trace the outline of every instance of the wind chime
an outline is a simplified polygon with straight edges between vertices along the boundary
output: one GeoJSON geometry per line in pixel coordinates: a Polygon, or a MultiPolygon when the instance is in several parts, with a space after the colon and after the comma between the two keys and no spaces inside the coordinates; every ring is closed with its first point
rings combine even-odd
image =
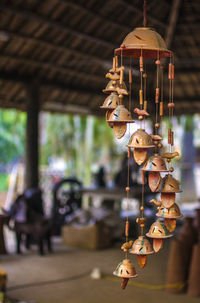
{"type": "Polygon", "coordinates": [[[121,288],[125,289],[129,279],[137,276],[136,271],[134,266],[128,258],[128,253],[136,255],[140,267],[144,268],[147,262],[147,255],[153,254],[160,251],[163,244],[163,240],[173,236],[172,232],[176,229],[176,219],[182,217],[179,207],[175,202],[176,194],[180,192],[179,183],[172,175],[173,169],[171,162],[175,157],[179,156],[178,152],[174,151],[174,140],[173,121],[174,101],[173,97],[174,83],[174,72],[173,53],[167,49],[165,42],[157,32],[150,28],[146,27],[146,4],[144,0],[144,27],[135,29],[127,35],[119,48],[115,50],[112,67],[106,75],[109,81],[103,92],[110,95],[105,100],[101,108],[106,110],[106,120],[108,124],[113,130],[115,136],[119,139],[123,137],[127,130],[127,124],[134,123],[131,113],[132,110],[138,117],[139,123],[139,129],[131,135],[127,147],[128,164],[126,193],[128,202],[130,190],[129,182],[130,176],[130,167],[129,160],[132,154],[135,161],[138,165],[144,165],[141,169],[142,177],[142,183],[140,209],[140,217],[135,221],[139,224],[140,230],[140,236],[134,241],[129,241],[129,225],[128,210],[125,228],[125,235],[126,241],[121,247],[125,254],[125,259],[119,263],[113,274],[118,277],[122,278],[121,288]],[[154,134],[149,135],[145,130],[145,118],[150,116],[148,112],[147,81],[147,76],[146,67],[150,60],[154,61],[156,68],[155,107],[155,113],[154,134]],[[168,69],[169,89],[169,100],[167,106],[169,114],[168,145],[168,152],[162,153],[162,136],[160,127],[162,118],[164,114],[164,102],[163,67],[168,57],[169,61],[168,69]],[[149,202],[154,204],[159,211],[155,214],[158,218],[151,226],[145,236],[144,198],[145,174],[148,173],[148,184],[151,191],[156,193],[160,193],[160,201],[153,199],[149,202]],[[132,63],[134,57],[138,61],[140,73],[140,88],[138,94],[139,103],[138,107],[132,109],[132,92],[133,70],[132,63]],[[125,68],[123,65],[124,56],[129,58],[130,66],[128,71],[129,77],[129,92],[124,81],[124,76],[125,68]],[[127,109],[123,103],[123,98],[129,95],[129,108],[127,109]],[[152,154],[148,159],[148,153],[151,149],[152,154]],[[149,238],[153,240],[153,247],[148,239],[149,238]],[[160,173],[167,173],[163,178],[160,173]]]}

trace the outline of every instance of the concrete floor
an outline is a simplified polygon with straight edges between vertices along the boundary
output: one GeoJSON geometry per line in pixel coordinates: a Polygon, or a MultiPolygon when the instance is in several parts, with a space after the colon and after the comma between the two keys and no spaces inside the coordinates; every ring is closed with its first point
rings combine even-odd
{"type": "Polygon", "coordinates": [[[90,251],[68,248],[57,241],[54,246],[54,253],[50,255],[48,254],[44,257],[38,256],[36,251],[29,252],[19,256],[13,254],[0,257],[0,268],[4,270],[8,273],[8,292],[9,297],[32,303],[91,303],[116,303],[120,302],[129,303],[143,303],[160,302],[165,303],[172,302],[177,303],[200,302],[200,298],[193,298],[183,294],[179,295],[173,295],[161,290],[152,290],[145,287],[151,285],[161,285],[165,283],[165,277],[169,247],[166,243],[164,248],[159,254],[148,257],[148,263],[146,269],[139,269],[136,263],[136,257],[129,256],[134,261],[139,275],[138,278],[130,280],[134,283],[141,283],[141,285],[137,286],[131,284],[127,286],[126,290],[122,291],[120,287],[120,279],[114,280],[110,279],[92,280],[89,274],[94,267],[99,267],[106,276],[111,275],[113,270],[123,257],[123,253],[117,247],[100,251],[90,251]]]}

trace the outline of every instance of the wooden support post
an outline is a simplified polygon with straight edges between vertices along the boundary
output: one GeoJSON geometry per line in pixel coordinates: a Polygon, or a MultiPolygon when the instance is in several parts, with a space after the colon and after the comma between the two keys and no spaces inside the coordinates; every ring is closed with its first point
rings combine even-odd
{"type": "Polygon", "coordinates": [[[39,166],[38,168],[39,162],[39,147],[38,149],[39,135],[38,119],[39,117],[39,98],[38,87],[34,84],[30,84],[28,85],[27,86],[27,97],[28,101],[27,104],[27,113],[26,136],[26,186],[27,190],[29,188],[38,187],[39,179],[39,166]]]}

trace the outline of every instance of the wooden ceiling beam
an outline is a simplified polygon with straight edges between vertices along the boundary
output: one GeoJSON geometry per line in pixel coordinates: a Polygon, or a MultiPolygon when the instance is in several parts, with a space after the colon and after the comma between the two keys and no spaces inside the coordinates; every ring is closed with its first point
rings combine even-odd
{"type": "Polygon", "coordinates": [[[28,35],[17,32],[16,32],[2,28],[0,28],[0,32],[2,31],[10,37],[15,37],[15,38],[24,40],[40,44],[45,47],[55,51],[61,51],[64,53],[70,53],[74,55],[78,56],[85,59],[86,60],[92,61],[98,64],[103,67],[106,66],[110,66],[111,67],[112,62],[107,60],[102,59],[99,57],[93,55],[87,54],[79,50],[76,50],[70,47],[62,46],[54,44],[54,41],[50,42],[49,42],[45,40],[33,37],[28,36],[28,35]]]}
{"type": "Polygon", "coordinates": [[[93,36],[77,30],[73,29],[70,27],[66,25],[60,23],[56,21],[52,20],[48,17],[41,15],[38,14],[26,9],[19,9],[10,5],[0,3],[0,10],[1,10],[8,13],[14,14],[26,19],[31,20],[35,22],[50,26],[50,27],[55,28],[59,30],[68,34],[73,34],[71,35],[77,36],[85,40],[100,44],[104,46],[105,47],[114,49],[118,47],[118,46],[113,43],[93,36]]]}
{"type": "Polygon", "coordinates": [[[171,8],[169,20],[169,24],[168,24],[166,33],[165,37],[165,41],[168,48],[169,50],[171,47],[174,36],[176,25],[178,20],[180,4],[181,4],[181,0],[173,0],[171,8]]]}
{"type": "Polygon", "coordinates": [[[77,105],[69,103],[63,104],[63,102],[59,102],[58,100],[50,100],[50,101],[43,103],[41,109],[43,110],[53,112],[68,113],[72,114],[89,115],[93,115],[97,116],[104,117],[105,113],[104,111],[97,109],[99,108],[94,109],[94,108],[87,107],[84,105],[77,105]]]}
{"type": "MultiPolygon", "coordinates": [[[[59,82],[55,80],[38,79],[38,85],[42,88],[57,89],[61,91],[78,92],[76,93],[95,96],[95,95],[99,97],[100,98],[105,98],[105,95],[100,91],[95,90],[97,89],[85,89],[78,87],[74,87],[74,86],[59,82]]],[[[0,79],[4,81],[9,81],[25,85],[34,80],[33,79],[33,78],[27,75],[22,76],[15,73],[8,73],[0,71],[0,79]]],[[[200,96],[193,97],[185,96],[182,98],[178,97],[177,99],[176,95],[174,99],[177,106],[182,105],[180,104],[185,103],[192,104],[189,102],[199,103],[200,106],[200,96]]],[[[149,96],[149,100],[154,99],[153,95],[151,99],[149,96]]]]}
{"type": "MultiPolygon", "coordinates": [[[[75,105],[70,103],[64,104],[58,100],[53,100],[40,104],[40,110],[45,111],[52,112],[56,112],[62,114],[73,114],[88,115],[92,115],[100,117],[104,117],[105,112],[98,109],[87,108],[86,106],[75,105]]],[[[23,98],[22,99],[14,100],[10,100],[0,97],[0,108],[8,109],[12,109],[14,108],[21,111],[26,111],[27,109],[27,100],[23,98]]]]}
{"type": "MultiPolygon", "coordinates": [[[[64,102],[59,102],[59,99],[53,100],[49,100],[45,102],[42,102],[41,107],[41,109],[51,111],[67,112],[75,113],[90,114],[94,114],[97,116],[104,116],[105,112],[99,109],[97,104],[97,109],[89,107],[86,103],[85,105],[73,104],[66,102],[66,104],[62,103],[64,102]]],[[[187,109],[187,114],[193,114],[199,112],[200,112],[200,95],[199,98],[188,98],[188,100],[185,99],[187,98],[182,99],[178,98],[178,103],[176,99],[175,106],[175,114],[178,115],[182,115],[183,113],[183,109],[187,109]]],[[[25,110],[26,106],[27,100],[24,98],[13,100],[15,99],[9,100],[1,96],[0,97],[0,107],[9,108],[24,108],[25,110]]],[[[92,93],[91,97],[95,97],[92,93]]],[[[66,87],[65,90],[66,92],[66,87]]],[[[103,102],[103,97],[102,100],[103,102]]]]}
{"type": "MultiPolygon", "coordinates": [[[[41,80],[38,84],[40,87],[40,89],[50,89],[55,90],[57,89],[64,92],[72,92],[72,93],[76,92],[77,94],[91,96],[97,104],[101,103],[105,99],[105,95],[100,92],[99,93],[95,90],[93,90],[78,88],[66,85],[67,84],[57,82],[53,80],[49,81],[50,80],[41,80]]],[[[187,109],[187,114],[192,114],[195,112],[200,112],[200,96],[190,97],[185,96],[182,98],[178,97],[177,99],[175,96],[175,111],[176,115],[182,114],[182,110],[183,108],[187,109]]],[[[0,72],[0,79],[6,81],[11,81],[25,86],[33,80],[31,76],[20,76],[16,74],[12,74],[0,72]]],[[[5,97],[0,96],[0,107],[9,108],[18,108],[22,110],[25,110],[26,99],[7,100],[5,95],[5,97]]],[[[98,104],[97,109],[89,108],[89,114],[100,115],[104,115],[104,112],[98,109],[98,104]]],[[[54,109],[50,105],[51,101],[46,107],[44,102],[42,105],[42,109],[50,111],[59,111],[58,107],[54,109]]],[[[67,105],[75,106],[76,104],[67,103],[67,105]]],[[[83,108],[88,108],[86,103],[86,105],[82,105],[83,108]]],[[[54,102],[59,102],[59,100],[54,100],[54,102]]],[[[73,108],[68,111],[73,112],[73,108]]],[[[153,100],[154,97],[149,98],[153,100]]],[[[74,106],[74,113],[76,112],[74,106]]]]}
{"type": "MultiPolygon", "coordinates": [[[[79,87],[75,87],[72,85],[69,86],[68,84],[59,82],[57,80],[53,80],[39,79],[38,77],[37,81],[39,88],[57,89],[61,91],[77,92],[77,93],[86,95],[90,95],[94,96],[95,95],[99,97],[104,97],[105,95],[100,91],[89,89],[84,89],[79,87]]],[[[18,83],[25,86],[29,83],[33,81],[34,78],[29,76],[30,75],[23,75],[23,76],[16,73],[8,73],[0,71],[0,79],[4,81],[8,81],[16,83],[18,83]]]]}
{"type": "MultiPolygon", "coordinates": [[[[196,108],[200,109],[200,95],[199,98],[191,98],[186,101],[186,98],[184,98],[185,101],[180,102],[176,102],[176,99],[175,102],[175,111],[177,107],[178,110],[181,109],[187,108],[191,113],[192,109],[196,108]]],[[[195,113],[194,109],[193,112],[194,113],[195,113]]],[[[182,110],[182,114],[184,114],[183,112],[182,110]]]]}
{"type": "Polygon", "coordinates": [[[26,58],[21,56],[13,55],[8,55],[0,54],[0,58],[7,60],[13,60],[22,64],[30,64],[34,66],[46,68],[69,75],[76,78],[78,77],[81,78],[87,78],[91,80],[94,80],[98,82],[104,82],[104,78],[100,76],[93,74],[91,74],[77,70],[65,67],[61,65],[57,65],[54,63],[47,62],[35,60],[35,59],[26,58]]]}
{"type": "Polygon", "coordinates": [[[184,65],[184,63],[182,67],[176,67],[176,64],[175,67],[175,74],[181,74],[179,75],[189,73],[195,74],[200,73],[200,66],[198,65],[196,66],[192,65],[194,66],[188,65],[184,65]]]}
{"type": "Polygon", "coordinates": [[[106,23],[110,25],[111,26],[120,27],[122,31],[127,31],[128,33],[131,29],[131,27],[118,22],[113,21],[107,17],[105,17],[97,13],[96,13],[91,9],[87,8],[84,6],[78,3],[73,0],[58,0],[61,2],[65,3],[74,8],[77,9],[81,10],[81,11],[90,16],[93,18],[99,19],[102,23],[106,23]]]}
{"type": "MultiPolygon", "coordinates": [[[[127,10],[133,11],[134,13],[139,14],[142,16],[143,16],[143,11],[144,10],[140,9],[129,2],[122,0],[115,0],[116,3],[118,3],[122,4],[125,8],[127,10]]],[[[148,21],[150,21],[157,24],[164,29],[165,27],[166,29],[166,24],[155,18],[150,15],[148,11],[148,21]]],[[[141,25],[142,27],[142,24],[141,25]]]]}

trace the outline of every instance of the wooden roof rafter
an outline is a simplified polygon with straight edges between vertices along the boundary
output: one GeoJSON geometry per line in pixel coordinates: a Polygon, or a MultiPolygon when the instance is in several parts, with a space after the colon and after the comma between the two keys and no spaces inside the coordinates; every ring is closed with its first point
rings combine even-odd
{"type": "Polygon", "coordinates": [[[58,0],[61,2],[65,3],[74,8],[76,8],[80,10],[86,14],[92,17],[92,18],[96,18],[102,22],[102,23],[105,22],[111,26],[113,26],[117,27],[121,29],[121,31],[129,32],[131,29],[131,27],[129,27],[118,21],[117,22],[102,16],[101,14],[98,14],[82,5],[72,0],[58,0]]]}
{"type": "Polygon", "coordinates": [[[53,50],[54,51],[61,51],[64,53],[72,53],[72,54],[86,59],[87,60],[93,61],[101,66],[104,64],[109,65],[113,64],[108,60],[105,60],[100,57],[88,54],[80,50],[73,49],[71,46],[67,47],[64,44],[63,46],[59,45],[58,45],[52,41],[50,42],[43,39],[38,38],[34,37],[31,37],[23,33],[18,32],[14,32],[14,31],[2,28],[0,28],[0,32],[2,31],[10,37],[15,37],[19,39],[36,43],[53,50]]]}
{"type": "Polygon", "coordinates": [[[100,44],[105,47],[107,48],[111,48],[113,49],[119,47],[113,43],[94,36],[92,35],[87,34],[74,29],[68,26],[52,20],[45,16],[43,16],[26,9],[20,9],[11,7],[13,6],[2,4],[0,2],[0,10],[2,10],[9,13],[21,16],[23,18],[37,22],[43,24],[45,24],[51,27],[55,28],[68,34],[70,33],[71,34],[88,41],[100,44]]]}
{"type": "Polygon", "coordinates": [[[178,18],[180,5],[181,5],[181,0],[173,0],[173,3],[172,3],[170,15],[169,22],[166,33],[165,37],[165,41],[168,48],[169,50],[171,47],[171,45],[173,41],[175,30],[178,18]]]}
{"type": "MultiPolygon", "coordinates": [[[[129,2],[122,0],[115,0],[115,2],[122,4],[125,8],[126,9],[134,12],[141,15],[142,17],[143,15],[143,10],[137,7],[129,2]]],[[[148,19],[149,21],[158,25],[163,29],[165,29],[166,26],[167,25],[156,18],[152,17],[149,13],[148,11],[148,19]]]]}
{"type": "MultiPolygon", "coordinates": [[[[67,104],[85,107],[85,112],[91,112],[95,114],[104,115],[98,108],[106,97],[101,93],[107,82],[104,77],[105,73],[112,66],[112,57],[114,49],[119,46],[129,30],[142,25],[143,10],[141,1],[121,0],[109,0],[100,2],[96,0],[89,1],[81,0],[52,0],[6,1],[0,2],[0,77],[2,84],[0,90],[5,96],[5,104],[0,96],[0,107],[11,106],[24,109],[26,105],[26,85],[33,80],[37,79],[37,86],[40,91],[42,108],[48,101],[48,108],[52,110],[56,103],[61,104],[57,107],[61,108],[67,104]],[[1,32],[8,36],[8,41],[1,39],[1,32]]],[[[168,41],[168,48],[171,45],[175,55],[175,73],[176,83],[174,90],[177,107],[176,113],[181,113],[181,103],[197,103],[200,95],[198,84],[200,77],[200,71],[199,38],[198,34],[200,7],[197,0],[186,1],[176,0],[163,1],[151,0],[147,6],[147,23],[155,28],[168,41]],[[192,26],[198,26],[196,30],[192,26]]],[[[154,62],[148,66],[148,94],[152,92],[154,73],[154,62]]],[[[134,103],[137,98],[138,84],[137,78],[138,63],[135,59],[133,64],[134,74],[134,103]]],[[[165,100],[168,98],[168,82],[166,78],[165,100]]],[[[151,111],[151,102],[155,98],[149,95],[149,106],[151,111]]],[[[128,71],[129,64],[127,59],[123,63],[128,71]]],[[[200,108],[195,105],[195,109],[200,112],[200,108]]],[[[127,103],[127,97],[123,102],[127,103]]],[[[129,76],[125,72],[125,77],[129,76]]]]}
{"type": "Polygon", "coordinates": [[[61,65],[56,65],[55,63],[45,62],[33,59],[27,58],[21,56],[13,55],[8,55],[0,54],[0,58],[4,59],[13,60],[20,63],[26,64],[30,64],[34,66],[40,67],[47,68],[57,71],[61,73],[67,74],[72,76],[73,77],[82,77],[87,78],[93,81],[97,81],[101,83],[104,82],[104,78],[100,76],[93,74],[86,73],[78,70],[72,69],[69,68],[61,65]]]}
{"type": "MultiPolygon", "coordinates": [[[[67,91],[78,92],[79,94],[90,95],[102,96],[104,97],[103,93],[94,89],[86,89],[75,87],[72,85],[67,85],[66,83],[62,83],[55,80],[56,79],[51,80],[43,79],[38,78],[37,84],[39,88],[44,87],[51,89],[58,89],[61,91],[67,91]]],[[[12,82],[22,84],[25,86],[29,83],[33,81],[34,78],[29,75],[23,75],[23,76],[16,73],[14,74],[4,72],[0,72],[0,79],[7,82],[12,82]]]]}

